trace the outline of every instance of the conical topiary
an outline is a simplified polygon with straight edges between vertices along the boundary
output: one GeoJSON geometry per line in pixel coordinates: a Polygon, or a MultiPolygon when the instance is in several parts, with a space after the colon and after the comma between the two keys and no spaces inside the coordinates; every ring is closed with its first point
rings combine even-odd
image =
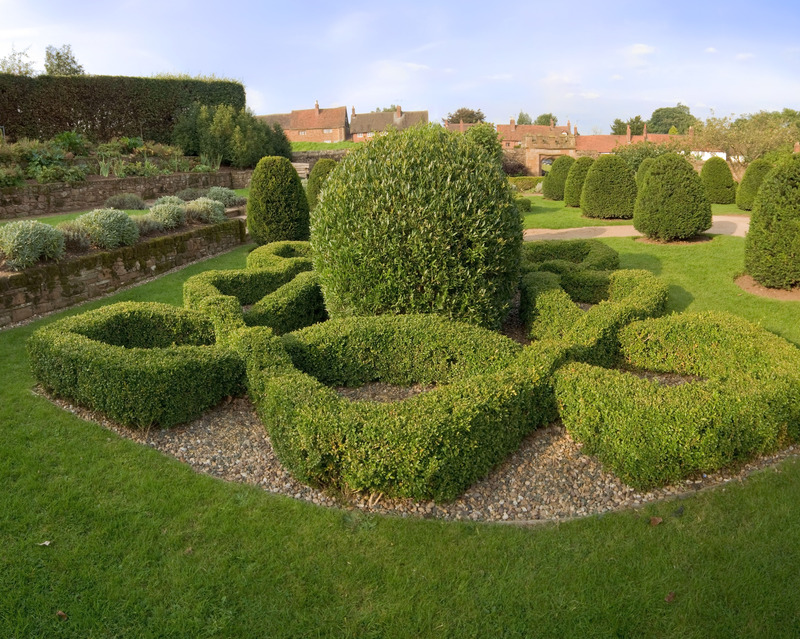
{"type": "Polygon", "coordinates": [[[307,198],[300,179],[295,169],[287,158],[276,156],[267,156],[260,160],[253,172],[247,206],[247,225],[251,238],[259,245],[286,240],[309,240],[309,210],[307,198]]]}
{"type": "Polygon", "coordinates": [[[736,192],[736,184],[732,176],[730,168],[725,160],[719,157],[713,157],[705,162],[701,170],[700,176],[705,187],[707,196],[710,203],[723,204],[729,204],[735,202],[736,192]]]}
{"type": "Polygon", "coordinates": [[[744,175],[737,191],[736,200],[737,207],[743,210],[752,210],[757,193],[764,179],[771,169],[773,165],[768,161],[764,159],[756,159],[748,165],[744,175]]]}
{"type": "Polygon", "coordinates": [[[315,163],[309,175],[306,190],[310,210],[314,209],[319,199],[319,194],[324,183],[330,172],[336,167],[337,163],[334,159],[322,158],[315,163]]]}
{"type": "Polygon", "coordinates": [[[687,239],[710,228],[712,222],[711,209],[700,177],[684,157],[674,153],[669,153],[656,158],[645,175],[635,203],[633,219],[634,228],[649,238],[664,241],[687,239]]]}
{"type": "Polygon", "coordinates": [[[569,171],[575,159],[569,156],[559,156],[553,163],[543,182],[543,188],[542,192],[544,197],[551,200],[564,200],[564,188],[569,171]]]}
{"type": "Polygon", "coordinates": [[[637,188],[641,188],[642,183],[644,178],[652,164],[655,158],[653,157],[648,157],[643,159],[636,173],[636,180],[637,188]]]}
{"type": "Polygon", "coordinates": [[[634,174],[626,162],[619,156],[611,154],[599,156],[591,166],[584,181],[580,203],[583,215],[587,217],[608,219],[617,218],[630,219],[633,215],[633,211],[637,190],[634,174]]]}
{"type": "Polygon", "coordinates": [[[571,207],[579,207],[581,194],[586,175],[594,161],[591,157],[585,156],[577,159],[571,166],[565,183],[564,194],[564,201],[566,206],[571,207]]]}

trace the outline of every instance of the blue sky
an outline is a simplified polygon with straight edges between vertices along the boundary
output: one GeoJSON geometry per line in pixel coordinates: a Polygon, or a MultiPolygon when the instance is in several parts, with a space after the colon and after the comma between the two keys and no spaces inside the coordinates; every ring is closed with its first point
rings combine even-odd
{"type": "Polygon", "coordinates": [[[639,1],[573,2],[535,1],[502,3],[397,1],[291,2],[152,0],[92,1],[0,0],[0,57],[25,48],[38,69],[43,71],[45,46],[70,44],[77,59],[90,74],[148,76],[163,72],[218,75],[238,79],[246,85],[248,104],[258,115],[311,107],[317,99],[322,107],[343,106],[361,112],[398,102],[406,110],[429,110],[432,122],[461,107],[480,108],[490,121],[503,124],[523,110],[534,117],[543,112],[554,112],[562,125],[569,119],[584,133],[608,133],[613,118],[648,117],[655,108],[685,103],[697,117],[719,116],[800,107],[800,7],[795,0],[660,2],[639,1]]]}

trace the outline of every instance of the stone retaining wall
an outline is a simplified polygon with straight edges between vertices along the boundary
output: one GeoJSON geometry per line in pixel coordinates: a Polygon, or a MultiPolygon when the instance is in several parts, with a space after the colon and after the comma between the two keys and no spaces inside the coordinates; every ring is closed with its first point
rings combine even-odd
{"type": "Polygon", "coordinates": [[[247,241],[244,220],[234,219],[212,226],[208,226],[178,234],[155,238],[111,251],[94,253],[67,260],[32,267],[24,271],[0,277],[0,328],[43,314],[69,307],[114,291],[124,286],[150,279],[168,270],[235,247],[247,241]]]}
{"type": "Polygon", "coordinates": [[[323,151],[314,151],[292,152],[291,162],[296,163],[308,163],[308,170],[311,171],[318,160],[323,158],[332,159],[338,162],[349,152],[349,149],[335,149],[337,150],[323,151]]]}
{"type": "Polygon", "coordinates": [[[172,195],[186,188],[220,186],[236,189],[248,187],[253,170],[233,170],[214,173],[179,173],[150,177],[109,178],[89,181],[72,186],[63,183],[39,184],[15,188],[0,189],[0,220],[5,219],[51,215],[67,211],[86,210],[102,206],[108,197],[122,193],[135,193],[146,199],[154,199],[163,195],[172,195]]]}

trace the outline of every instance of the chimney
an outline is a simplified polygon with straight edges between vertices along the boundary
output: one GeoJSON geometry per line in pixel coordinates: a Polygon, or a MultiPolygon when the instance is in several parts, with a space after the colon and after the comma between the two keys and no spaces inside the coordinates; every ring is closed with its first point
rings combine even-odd
{"type": "Polygon", "coordinates": [[[688,129],[688,133],[690,137],[693,137],[694,133],[694,127],[692,126],[691,125],[688,129]]]}
{"type": "Polygon", "coordinates": [[[315,114],[318,115],[319,115],[320,110],[318,101],[315,101],[315,114]]]}
{"type": "Polygon", "coordinates": [[[626,131],[626,135],[627,143],[630,144],[631,142],[631,128],[629,124],[628,123],[626,131]]]}
{"type": "Polygon", "coordinates": [[[647,125],[645,121],[643,128],[643,137],[644,141],[647,141],[647,125]]]}
{"type": "Polygon", "coordinates": [[[578,136],[578,132],[577,125],[575,125],[574,128],[574,136],[578,136]]]}
{"type": "Polygon", "coordinates": [[[514,118],[511,118],[510,121],[510,127],[512,131],[515,131],[516,129],[516,123],[514,118]]]}
{"type": "Polygon", "coordinates": [[[571,123],[569,119],[568,118],[567,127],[567,134],[569,134],[569,132],[572,127],[571,128],[571,123]]]}
{"type": "Polygon", "coordinates": [[[464,123],[462,118],[459,123],[459,128],[460,132],[464,133],[465,128],[464,123]]]}
{"type": "Polygon", "coordinates": [[[550,128],[553,129],[554,127],[554,121],[552,117],[550,120],[550,128]]]}
{"type": "Polygon", "coordinates": [[[794,145],[793,152],[796,153],[800,153],[800,142],[796,141],[794,145]]]}
{"type": "Polygon", "coordinates": [[[400,118],[402,117],[402,113],[401,106],[397,104],[396,109],[395,117],[399,119],[400,118]]]}
{"type": "Polygon", "coordinates": [[[351,117],[351,119],[355,117],[356,113],[355,112],[355,108],[356,107],[352,106],[351,117]]]}

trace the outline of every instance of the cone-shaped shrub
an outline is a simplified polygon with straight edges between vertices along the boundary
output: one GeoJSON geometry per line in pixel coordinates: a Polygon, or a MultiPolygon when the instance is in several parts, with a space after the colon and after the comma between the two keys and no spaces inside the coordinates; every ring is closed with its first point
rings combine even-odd
{"type": "Polygon", "coordinates": [[[748,273],[765,287],[788,289],[800,285],[800,154],[795,154],[788,162],[780,164],[765,177],[755,199],[745,246],[745,266],[748,273]]]}
{"type": "Polygon", "coordinates": [[[630,219],[633,215],[633,210],[637,192],[635,177],[633,172],[625,161],[617,155],[607,154],[599,157],[591,166],[584,181],[580,203],[583,215],[587,217],[608,219],[615,218],[621,218],[630,219]]]}
{"type": "Polygon", "coordinates": [[[705,162],[701,170],[700,176],[705,187],[707,196],[710,203],[723,204],[734,203],[736,196],[736,185],[731,173],[730,168],[725,160],[719,157],[713,157],[705,162]]]}
{"type": "Polygon", "coordinates": [[[318,275],[330,317],[414,313],[435,313],[491,327],[499,325],[517,288],[522,236],[521,220],[500,164],[485,149],[464,136],[430,124],[401,131],[392,130],[348,154],[328,177],[322,198],[312,214],[311,234],[314,268],[318,275]]]}
{"type": "Polygon", "coordinates": [[[687,239],[710,228],[712,221],[711,210],[701,178],[685,158],[672,152],[656,158],[645,176],[635,204],[633,222],[635,228],[649,238],[664,241],[687,239]]]}
{"type": "Polygon", "coordinates": [[[768,161],[764,159],[757,159],[748,165],[748,166],[737,191],[736,198],[737,207],[743,210],[752,210],[756,195],[764,179],[772,168],[772,164],[768,161]]]}
{"type": "Polygon", "coordinates": [[[590,168],[594,161],[592,157],[581,157],[576,160],[570,168],[564,188],[564,201],[566,206],[571,207],[580,207],[580,198],[585,178],[590,168]]]}
{"type": "Polygon", "coordinates": [[[252,175],[250,192],[247,204],[247,223],[249,232],[253,240],[260,245],[277,241],[292,240],[309,240],[309,211],[308,202],[298,174],[287,158],[276,156],[266,156],[259,161],[252,175]]]}
{"type": "Polygon", "coordinates": [[[649,157],[643,160],[640,165],[636,173],[636,179],[637,189],[641,187],[644,177],[647,173],[652,165],[655,158],[649,157]]]}
{"type": "Polygon", "coordinates": [[[543,182],[543,195],[546,199],[557,200],[563,200],[566,180],[570,169],[575,159],[569,156],[559,156],[553,163],[543,182]]]}
{"type": "Polygon", "coordinates": [[[322,158],[315,163],[308,177],[307,190],[307,197],[310,211],[314,209],[319,199],[319,194],[324,183],[327,178],[329,173],[336,167],[337,163],[334,159],[322,158]]]}

